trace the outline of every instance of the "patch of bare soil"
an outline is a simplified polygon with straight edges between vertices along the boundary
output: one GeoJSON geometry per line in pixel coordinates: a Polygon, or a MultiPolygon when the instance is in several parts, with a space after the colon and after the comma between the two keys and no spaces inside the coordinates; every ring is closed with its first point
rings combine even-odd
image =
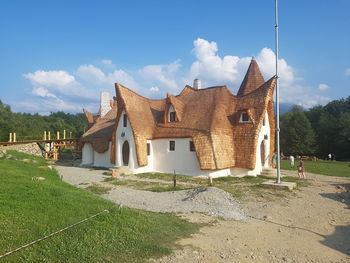
{"type": "MultiPolygon", "coordinates": [[[[350,178],[340,178],[311,174],[307,174],[311,184],[296,191],[291,195],[270,201],[257,201],[252,198],[247,198],[242,205],[250,217],[247,221],[218,220],[212,225],[202,228],[200,232],[190,238],[181,240],[177,242],[184,247],[175,251],[170,255],[150,262],[177,263],[214,262],[301,262],[322,262],[326,263],[335,262],[350,262],[350,178]]],[[[200,214],[186,214],[185,216],[188,220],[198,222],[212,222],[213,218],[200,214]]]]}

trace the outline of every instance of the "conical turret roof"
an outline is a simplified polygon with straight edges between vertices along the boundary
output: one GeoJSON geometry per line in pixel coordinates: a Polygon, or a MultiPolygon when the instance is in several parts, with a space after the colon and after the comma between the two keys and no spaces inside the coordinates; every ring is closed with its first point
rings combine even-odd
{"type": "Polygon", "coordinates": [[[253,91],[258,88],[265,83],[264,79],[261,73],[258,65],[256,61],[253,56],[250,64],[244,79],[237,94],[237,96],[242,96],[247,94],[253,91]]]}

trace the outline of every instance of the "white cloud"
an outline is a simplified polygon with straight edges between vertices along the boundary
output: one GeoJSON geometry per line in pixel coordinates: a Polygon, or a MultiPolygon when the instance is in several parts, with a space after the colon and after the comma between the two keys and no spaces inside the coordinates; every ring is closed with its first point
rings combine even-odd
{"type": "Polygon", "coordinates": [[[71,75],[64,71],[46,71],[38,70],[33,73],[24,74],[24,77],[30,80],[34,86],[38,86],[51,87],[55,89],[59,89],[68,88],[73,84],[75,83],[75,77],[71,75]]]}
{"type": "Polygon", "coordinates": [[[46,89],[42,87],[38,87],[40,88],[35,88],[32,90],[32,94],[40,97],[47,97],[58,98],[53,94],[51,93],[46,89]]]}
{"type": "Polygon", "coordinates": [[[319,84],[318,89],[323,91],[324,90],[331,88],[326,84],[319,84]]]}
{"type": "Polygon", "coordinates": [[[131,89],[137,90],[140,89],[139,84],[135,81],[133,77],[126,72],[122,70],[114,70],[113,72],[106,74],[99,68],[93,65],[83,65],[78,68],[76,73],[79,77],[90,84],[98,85],[104,87],[104,89],[109,89],[115,85],[113,84],[117,82],[131,89]]]}
{"type": "Polygon", "coordinates": [[[350,68],[347,68],[345,71],[345,75],[348,76],[350,76],[350,68]]]}
{"type": "MultiPolygon", "coordinates": [[[[155,96],[160,93],[164,95],[170,90],[176,92],[183,88],[185,84],[192,85],[194,79],[199,78],[202,82],[202,88],[218,85],[226,85],[236,93],[251,61],[251,57],[241,57],[233,55],[219,56],[218,51],[218,46],[216,42],[210,42],[204,39],[198,38],[193,43],[194,47],[192,51],[196,59],[188,68],[183,68],[179,59],[169,64],[147,65],[138,70],[131,72],[121,69],[116,69],[111,59],[104,59],[99,61],[101,68],[94,65],[80,65],[75,72],[71,73],[62,70],[52,71],[46,71],[40,70],[22,75],[31,81],[32,87],[31,95],[35,97],[38,103],[36,107],[27,103],[18,104],[27,109],[37,110],[43,112],[62,110],[71,111],[79,111],[83,108],[98,109],[99,92],[105,90],[114,93],[114,83],[117,82],[145,96],[155,96]]],[[[317,87],[308,87],[299,83],[301,79],[295,75],[296,70],[283,59],[279,59],[280,94],[281,102],[296,104],[306,107],[310,107],[328,102],[330,98],[318,95],[316,93],[329,88],[327,84],[321,84],[317,87]]],[[[264,47],[256,56],[256,60],[265,79],[266,80],[275,75],[275,54],[271,49],[264,47]]],[[[347,69],[345,74],[350,76],[350,69],[347,69]]]]}
{"type": "Polygon", "coordinates": [[[140,75],[144,78],[146,79],[155,81],[159,83],[160,85],[170,89],[178,89],[179,87],[177,82],[176,81],[175,76],[176,74],[179,70],[181,66],[179,60],[178,60],[166,65],[150,65],[146,66],[140,70],[139,71],[140,75]]]}
{"type": "MultiPolygon", "coordinates": [[[[204,39],[199,38],[194,41],[194,47],[193,51],[197,59],[191,66],[189,77],[187,77],[187,82],[191,82],[195,78],[200,78],[203,82],[204,86],[227,84],[232,87],[232,85],[238,87],[246,72],[252,57],[241,57],[228,55],[221,58],[217,53],[218,49],[216,42],[210,42],[204,39]]],[[[256,57],[256,60],[260,68],[262,73],[265,78],[270,78],[275,75],[275,54],[270,48],[263,48],[256,57]]],[[[290,66],[287,63],[284,59],[279,59],[279,68],[280,84],[284,86],[291,85],[296,79],[294,73],[294,69],[290,66]]]]}
{"type": "Polygon", "coordinates": [[[33,73],[29,73],[22,75],[26,78],[30,80],[33,86],[32,94],[42,97],[46,92],[46,97],[63,96],[75,96],[81,98],[89,98],[95,94],[92,91],[85,88],[80,83],[76,81],[75,76],[71,75],[65,71],[48,71],[38,70],[33,73]]]}
{"type": "Polygon", "coordinates": [[[112,60],[108,59],[105,59],[101,60],[101,63],[107,66],[114,66],[112,62],[112,60]]]}
{"type": "Polygon", "coordinates": [[[159,88],[154,86],[152,86],[149,90],[152,92],[158,92],[159,90],[159,88]]]}
{"type": "Polygon", "coordinates": [[[305,108],[308,108],[319,105],[323,105],[332,100],[328,97],[322,96],[317,94],[317,90],[315,90],[315,88],[309,86],[305,86],[297,84],[292,84],[294,85],[289,86],[286,88],[281,87],[280,93],[281,103],[295,104],[301,106],[305,108]]]}

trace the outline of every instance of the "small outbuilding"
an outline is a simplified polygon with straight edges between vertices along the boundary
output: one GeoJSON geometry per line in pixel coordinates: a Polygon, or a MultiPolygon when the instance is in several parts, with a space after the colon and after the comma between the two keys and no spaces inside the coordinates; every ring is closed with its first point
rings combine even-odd
{"type": "Polygon", "coordinates": [[[166,98],[157,100],[146,98],[119,84],[115,84],[116,96],[110,101],[108,93],[102,93],[100,110],[96,117],[84,109],[90,128],[81,136],[82,150],[82,165],[87,165],[111,167],[116,166],[127,166],[132,173],[154,172],[175,173],[196,176],[210,176],[214,177],[227,176],[258,175],[264,167],[270,167],[271,156],[274,151],[274,126],[273,95],[276,82],[275,76],[265,82],[256,61],[252,59],[247,72],[237,94],[233,95],[226,86],[218,86],[201,89],[199,80],[195,80],[194,87],[187,86],[177,95],[167,94],[166,98]]]}

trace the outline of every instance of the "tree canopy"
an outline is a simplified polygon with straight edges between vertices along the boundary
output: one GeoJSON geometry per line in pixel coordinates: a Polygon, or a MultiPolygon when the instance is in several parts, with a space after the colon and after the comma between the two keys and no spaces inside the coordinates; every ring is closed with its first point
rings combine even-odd
{"type": "Polygon", "coordinates": [[[281,148],[284,153],[289,154],[313,154],[321,158],[325,158],[330,153],[338,159],[341,160],[350,160],[350,95],[349,98],[332,101],[324,106],[317,106],[305,111],[300,108],[295,106],[292,111],[281,115],[281,148]]]}
{"type": "Polygon", "coordinates": [[[84,114],[73,114],[61,112],[56,112],[46,116],[42,116],[38,114],[20,113],[16,113],[12,112],[10,106],[6,105],[0,99],[0,141],[8,141],[10,132],[15,132],[17,136],[17,140],[34,139],[42,139],[44,131],[51,131],[51,138],[55,137],[57,131],[63,132],[65,129],[67,133],[67,138],[72,132],[72,137],[80,137],[87,128],[87,122],[84,114]]]}

